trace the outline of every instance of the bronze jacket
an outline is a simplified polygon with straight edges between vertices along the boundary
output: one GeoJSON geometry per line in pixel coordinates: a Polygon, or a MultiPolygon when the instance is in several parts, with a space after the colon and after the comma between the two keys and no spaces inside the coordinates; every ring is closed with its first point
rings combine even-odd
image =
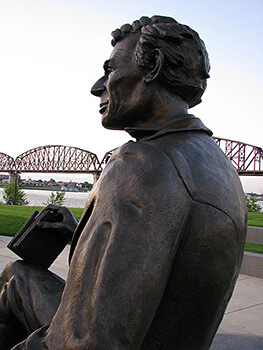
{"type": "Polygon", "coordinates": [[[129,133],[137,138],[138,142],[128,142],[115,151],[89,196],[83,215],[76,230],[71,249],[69,274],[60,305],[51,325],[33,333],[27,340],[27,349],[151,349],[208,349],[221,320],[232,293],[242,260],[246,229],[246,208],[243,191],[237,174],[226,157],[211,137],[211,131],[198,119],[190,115],[165,126],[162,130],[146,129],[128,129],[129,133]]]}

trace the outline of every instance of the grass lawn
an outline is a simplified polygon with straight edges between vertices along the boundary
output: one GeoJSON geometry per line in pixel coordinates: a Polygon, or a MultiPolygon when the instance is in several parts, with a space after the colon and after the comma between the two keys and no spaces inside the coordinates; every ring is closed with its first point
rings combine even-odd
{"type": "MultiPolygon", "coordinates": [[[[13,236],[22,226],[35,210],[40,211],[44,208],[43,207],[23,206],[14,206],[0,205],[0,235],[13,236]]],[[[254,226],[263,227],[263,213],[248,213],[248,226],[254,226]]],[[[263,254],[263,245],[260,244],[246,243],[245,250],[248,251],[263,254]]],[[[83,209],[81,208],[69,208],[75,217],[79,220],[81,216],[83,209]]]]}
{"type": "Polygon", "coordinates": [[[253,252],[254,253],[263,254],[263,244],[257,244],[249,243],[245,243],[245,251],[253,252]]]}
{"type": "Polygon", "coordinates": [[[248,215],[248,226],[252,226],[263,227],[263,212],[249,212],[248,215]]]}

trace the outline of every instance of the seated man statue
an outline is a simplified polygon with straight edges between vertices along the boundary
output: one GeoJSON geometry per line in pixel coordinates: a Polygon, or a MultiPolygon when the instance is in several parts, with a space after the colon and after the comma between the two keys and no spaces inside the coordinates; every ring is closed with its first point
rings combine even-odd
{"type": "Polygon", "coordinates": [[[100,110],[103,126],[109,129],[125,130],[135,139],[115,150],[90,194],[81,219],[75,231],[71,245],[69,271],[66,283],[57,276],[41,267],[20,260],[5,267],[1,277],[0,323],[0,349],[7,349],[75,349],[135,350],[209,349],[233,291],[242,261],[246,230],[246,208],[243,191],[236,171],[211,137],[212,133],[199,119],[188,113],[188,109],[200,103],[209,75],[209,60],[204,44],[196,32],[168,17],[154,16],[150,18],[143,17],[114,31],[112,43],[114,48],[110,57],[104,64],[105,74],[92,86],[91,93],[100,98],[100,110]]]}

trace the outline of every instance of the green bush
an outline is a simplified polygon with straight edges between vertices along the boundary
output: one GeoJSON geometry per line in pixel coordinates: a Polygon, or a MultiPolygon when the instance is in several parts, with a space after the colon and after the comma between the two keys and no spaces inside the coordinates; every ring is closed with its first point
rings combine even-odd
{"type": "Polygon", "coordinates": [[[4,189],[3,198],[5,202],[11,197],[14,202],[15,197],[16,198],[15,203],[17,205],[25,205],[29,204],[29,203],[26,198],[26,194],[21,189],[21,187],[19,183],[17,183],[16,190],[15,189],[15,181],[11,181],[11,182],[4,186],[4,189]],[[16,196],[15,194],[16,192],[16,196]]]}
{"type": "Polygon", "coordinates": [[[246,201],[247,207],[248,212],[259,212],[261,211],[261,207],[260,206],[257,202],[257,201],[254,197],[248,196],[244,196],[246,197],[246,201]]]}
{"type": "Polygon", "coordinates": [[[63,205],[65,201],[65,191],[52,191],[52,192],[49,199],[45,202],[42,203],[46,206],[49,204],[61,205],[63,205]]]}

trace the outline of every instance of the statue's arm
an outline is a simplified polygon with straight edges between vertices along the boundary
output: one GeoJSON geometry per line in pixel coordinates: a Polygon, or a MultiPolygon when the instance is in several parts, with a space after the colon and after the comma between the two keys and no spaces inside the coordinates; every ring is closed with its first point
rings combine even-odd
{"type": "Polygon", "coordinates": [[[124,153],[111,162],[97,185],[97,192],[94,197],[94,207],[87,224],[81,234],[72,257],[68,278],[60,306],[49,328],[45,334],[45,346],[51,349],[69,348],[102,349],[139,349],[150,326],[163,294],[180,239],[180,235],[189,209],[189,200],[186,190],[168,159],[160,159],[160,155],[153,155],[150,151],[140,154],[124,153]],[[159,165],[154,164],[158,159],[159,165]]]}

